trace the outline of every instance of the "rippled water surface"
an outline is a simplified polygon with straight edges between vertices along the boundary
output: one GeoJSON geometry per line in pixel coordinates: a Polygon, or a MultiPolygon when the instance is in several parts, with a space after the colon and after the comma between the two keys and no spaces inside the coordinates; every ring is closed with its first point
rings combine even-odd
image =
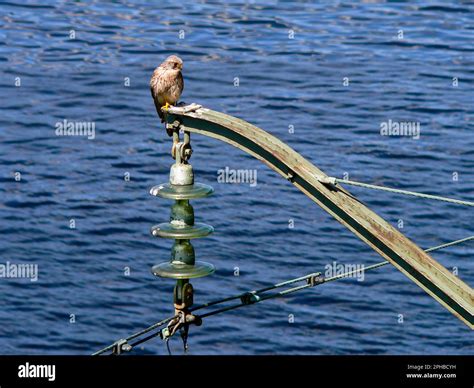
{"type": "MultiPolygon", "coordinates": [[[[0,167],[1,263],[36,263],[40,269],[37,283],[24,279],[0,279],[0,353],[87,354],[170,315],[173,282],[152,277],[149,267],[169,258],[171,242],[152,238],[149,231],[151,225],[168,220],[170,202],[149,196],[149,187],[168,180],[170,140],[158,122],[147,84],[153,70],[168,54],[177,53],[184,59],[185,90],[182,99],[248,120],[283,140],[329,174],[394,187],[467,199],[474,199],[474,6],[461,2],[424,2],[366,4],[257,1],[198,2],[39,2],[1,1],[0,12],[0,167]],[[380,125],[387,120],[420,122],[421,138],[380,136],[380,125]],[[64,120],[95,122],[95,138],[55,136],[55,124],[64,120]],[[130,267],[130,276],[124,276],[124,267],[130,267]]],[[[389,265],[367,274],[364,281],[348,279],[208,319],[201,328],[191,328],[190,353],[196,354],[473,354],[473,337],[468,328],[394,268],[389,265]]],[[[194,281],[196,304],[324,269],[327,263],[377,263],[381,258],[295,188],[259,162],[230,146],[209,138],[194,136],[192,161],[197,180],[215,186],[215,196],[194,202],[196,217],[216,227],[215,235],[195,242],[197,257],[216,264],[216,275],[194,281]],[[217,171],[227,166],[232,169],[257,169],[258,185],[217,183],[217,171]],[[234,267],[240,268],[240,277],[234,276],[234,267]]],[[[472,234],[472,211],[458,206],[350,187],[351,191],[422,247],[428,247],[472,234]]],[[[474,285],[473,244],[434,253],[434,257],[468,283],[474,285]]],[[[158,339],[137,350],[142,354],[167,354],[164,344],[158,339]]],[[[170,343],[175,354],[182,352],[178,338],[170,343]]]]}

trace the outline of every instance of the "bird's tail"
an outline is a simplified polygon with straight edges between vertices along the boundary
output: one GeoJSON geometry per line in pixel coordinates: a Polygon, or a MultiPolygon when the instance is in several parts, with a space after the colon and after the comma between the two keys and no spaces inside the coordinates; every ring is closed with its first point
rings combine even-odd
{"type": "Polygon", "coordinates": [[[163,123],[167,120],[165,120],[165,115],[163,111],[162,110],[162,106],[159,104],[155,103],[155,107],[158,115],[161,121],[161,123],[163,123]]]}
{"type": "Polygon", "coordinates": [[[161,106],[158,110],[157,108],[158,115],[160,118],[162,123],[163,123],[167,120],[165,120],[165,116],[161,109],[161,106]]]}

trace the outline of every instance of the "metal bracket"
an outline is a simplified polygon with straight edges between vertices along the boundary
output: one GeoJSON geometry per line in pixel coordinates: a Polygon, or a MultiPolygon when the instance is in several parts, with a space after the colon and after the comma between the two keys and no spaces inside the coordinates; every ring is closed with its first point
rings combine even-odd
{"type": "Polygon", "coordinates": [[[185,310],[193,305],[193,292],[194,290],[191,283],[184,283],[179,289],[180,285],[178,282],[174,289],[174,305],[177,313],[185,310]]]}
{"type": "Polygon", "coordinates": [[[318,179],[317,180],[322,183],[334,185],[337,185],[337,179],[334,177],[324,176],[320,176],[316,178],[318,179]]]}
{"type": "Polygon", "coordinates": [[[316,285],[318,285],[325,282],[325,278],[320,274],[322,273],[318,273],[314,274],[307,279],[307,284],[311,286],[312,287],[316,285]]]}
{"type": "Polygon", "coordinates": [[[198,315],[194,315],[186,310],[181,310],[179,314],[174,319],[169,322],[168,326],[160,331],[160,335],[161,339],[166,340],[170,338],[180,329],[184,327],[188,327],[190,324],[194,324],[197,326],[202,326],[202,319],[198,315]]]}
{"type": "Polygon", "coordinates": [[[241,302],[246,305],[257,303],[260,299],[260,297],[258,294],[251,292],[247,292],[240,297],[241,302]]]}
{"type": "Polygon", "coordinates": [[[177,119],[171,124],[167,124],[167,131],[170,136],[173,136],[173,141],[171,151],[171,156],[180,163],[182,162],[186,163],[191,157],[193,151],[191,146],[190,139],[190,135],[189,131],[184,131],[184,138],[182,142],[180,139],[180,131],[182,128],[181,124],[177,119]]]}
{"type": "Polygon", "coordinates": [[[177,133],[179,134],[179,129],[180,131],[181,124],[180,120],[175,120],[171,123],[167,123],[166,125],[166,129],[167,133],[170,137],[177,133]]]}
{"type": "Polygon", "coordinates": [[[123,353],[124,352],[128,352],[132,350],[132,346],[130,345],[126,339],[119,339],[114,345],[112,349],[112,354],[115,355],[119,355],[123,353]]]}

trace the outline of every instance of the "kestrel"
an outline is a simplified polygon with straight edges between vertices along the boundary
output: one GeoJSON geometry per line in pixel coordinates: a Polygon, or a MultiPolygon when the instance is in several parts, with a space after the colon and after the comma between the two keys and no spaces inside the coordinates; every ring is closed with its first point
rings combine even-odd
{"type": "Polygon", "coordinates": [[[154,71],[150,81],[150,88],[157,112],[162,122],[165,121],[163,113],[161,109],[163,107],[167,108],[171,105],[176,104],[179,99],[184,88],[184,81],[181,71],[183,66],[183,62],[177,55],[171,55],[159,66],[154,71]]]}

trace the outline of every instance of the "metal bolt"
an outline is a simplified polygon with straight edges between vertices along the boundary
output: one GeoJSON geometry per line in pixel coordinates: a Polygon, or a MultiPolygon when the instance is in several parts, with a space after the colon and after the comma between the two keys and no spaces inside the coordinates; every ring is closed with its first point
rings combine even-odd
{"type": "Polygon", "coordinates": [[[132,350],[132,346],[129,344],[127,343],[122,345],[122,350],[126,352],[128,352],[132,350]]]}

